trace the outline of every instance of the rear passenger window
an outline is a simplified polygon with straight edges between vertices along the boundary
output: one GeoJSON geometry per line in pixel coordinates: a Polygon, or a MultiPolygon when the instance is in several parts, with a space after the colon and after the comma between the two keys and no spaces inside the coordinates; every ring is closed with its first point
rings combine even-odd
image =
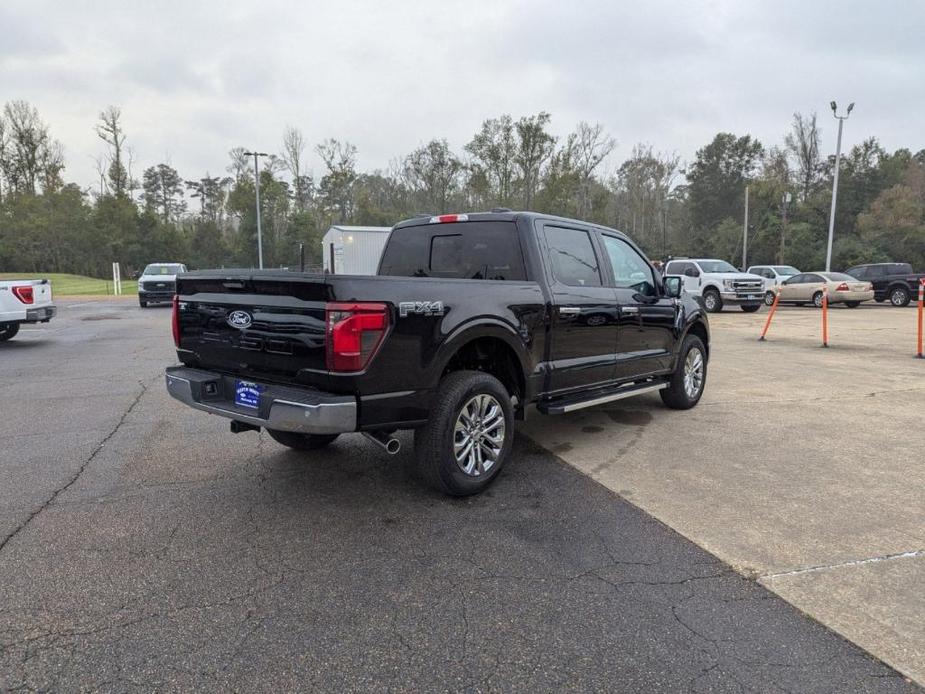
{"type": "Polygon", "coordinates": [[[591,287],[601,286],[601,279],[597,260],[589,233],[581,230],[553,227],[545,227],[545,233],[553,274],[558,281],[568,286],[591,287]]]}

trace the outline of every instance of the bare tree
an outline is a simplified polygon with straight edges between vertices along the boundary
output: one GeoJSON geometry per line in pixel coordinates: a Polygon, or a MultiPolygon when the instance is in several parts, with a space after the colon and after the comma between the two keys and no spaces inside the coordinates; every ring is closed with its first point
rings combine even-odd
{"type": "Polygon", "coordinates": [[[108,145],[110,150],[109,157],[109,169],[108,173],[109,181],[113,194],[119,197],[125,196],[129,188],[129,176],[124,159],[125,135],[120,122],[121,118],[121,110],[115,106],[109,106],[99,114],[99,122],[96,127],[97,136],[108,145]]]}
{"type": "Polygon", "coordinates": [[[514,124],[517,137],[516,151],[514,155],[514,162],[520,172],[520,183],[522,188],[524,209],[532,208],[539,182],[540,169],[553,153],[556,139],[545,130],[551,119],[550,114],[546,112],[541,112],[535,116],[523,117],[514,124]]]}
{"type": "Polygon", "coordinates": [[[250,177],[251,173],[252,160],[244,154],[248,150],[244,147],[239,146],[231,149],[228,154],[231,162],[225,170],[234,175],[235,180],[239,180],[250,177]]]}
{"type": "Polygon", "coordinates": [[[401,178],[413,192],[418,194],[424,210],[440,213],[447,211],[449,199],[458,187],[462,163],[450,149],[446,140],[435,139],[415,150],[404,159],[401,178]]]}
{"type": "Polygon", "coordinates": [[[794,113],[791,133],[786,134],[785,143],[787,150],[795,158],[799,175],[801,200],[807,199],[818,181],[823,167],[819,155],[820,136],[817,124],[817,115],[814,111],[808,118],[799,113],[794,113]]]}
{"type": "Polygon", "coordinates": [[[616,141],[612,136],[607,135],[602,124],[591,125],[583,121],[578,124],[575,132],[570,138],[579,177],[579,191],[578,210],[579,216],[587,216],[592,212],[591,195],[591,189],[594,178],[594,173],[597,168],[616,147],[616,141]]]}
{"type": "Polygon", "coordinates": [[[304,138],[300,130],[288,125],[284,131],[282,159],[287,169],[292,176],[295,208],[297,212],[303,212],[309,199],[306,189],[307,180],[303,173],[303,158],[306,145],[304,138]]]}

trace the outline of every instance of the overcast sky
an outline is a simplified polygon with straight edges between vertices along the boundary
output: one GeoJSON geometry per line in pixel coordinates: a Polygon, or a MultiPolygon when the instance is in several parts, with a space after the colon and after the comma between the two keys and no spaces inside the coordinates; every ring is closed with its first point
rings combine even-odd
{"type": "MultiPolygon", "coordinates": [[[[823,127],[823,151],[835,151],[835,129],[828,102],[858,103],[846,127],[846,146],[875,134],[887,148],[925,149],[925,4],[901,1],[666,2],[474,0],[342,0],[334,2],[121,0],[2,0],[0,7],[0,102],[20,98],[34,103],[66,150],[66,178],[88,186],[96,180],[93,158],[105,150],[92,129],[101,109],[110,103],[122,107],[124,127],[135,156],[135,177],[147,166],[169,160],[186,179],[225,172],[230,147],[241,145],[278,153],[285,125],[300,127],[310,144],[331,136],[357,144],[361,169],[380,168],[432,137],[444,137],[459,152],[485,118],[504,113],[520,116],[548,110],[555,134],[564,135],[580,120],[603,123],[619,143],[608,165],[615,168],[639,141],[688,159],[719,130],[754,134],[766,145],[781,143],[794,111],[818,111],[823,127]]],[[[321,162],[312,154],[308,162],[318,175],[321,162]]]]}

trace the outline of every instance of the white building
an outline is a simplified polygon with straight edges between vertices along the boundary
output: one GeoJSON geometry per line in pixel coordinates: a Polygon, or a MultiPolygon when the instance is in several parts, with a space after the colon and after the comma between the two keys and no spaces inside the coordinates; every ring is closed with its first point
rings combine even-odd
{"type": "Polygon", "coordinates": [[[372,275],[376,274],[382,251],[386,243],[391,227],[352,226],[334,225],[326,232],[322,240],[323,270],[337,274],[372,275]]]}

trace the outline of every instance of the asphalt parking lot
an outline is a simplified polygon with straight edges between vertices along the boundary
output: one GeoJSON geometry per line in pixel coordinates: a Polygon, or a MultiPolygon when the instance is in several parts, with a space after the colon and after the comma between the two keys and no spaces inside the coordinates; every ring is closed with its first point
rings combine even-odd
{"type": "Polygon", "coordinates": [[[767,344],[752,344],[763,315],[724,314],[713,320],[715,345],[706,399],[690,413],[668,413],[653,398],[562,418],[527,421],[510,467],[486,495],[460,501],[433,494],[405,474],[407,450],[390,460],[360,437],[347,437],[309,460],[257,434],[229,435],[226,421],[191,412],[166,396],[162,368],[174,361],[167,309],[140,310],[129,302],[63,302],[60,317],[0,347],[0,587],[0,690],[336,690],[913,691],[915,684],[801,612],[810,613],[913,675],[915,662],[878,649],[829,615],[850,611],[880,639],[894,607],[902,603],[909,619],[893,624],[895,644],[915,644],[922,590],[921,558],[889,560],[849,567],[845,562],[922,548],[922,441],[915,410],[925,386],[913,361],[877,319],[900,313],[883,307],[833,312],[831,351],[817,350],[808,335],[815,313],[783,309],[767,344]],[[801,568],[838,564],[841,568],[793,574],[801,568]],[[839,412],[829,401],[848,388],[839,412]],[[860,331],[864,339],[849,347],[845,338],[860,331]]]}

